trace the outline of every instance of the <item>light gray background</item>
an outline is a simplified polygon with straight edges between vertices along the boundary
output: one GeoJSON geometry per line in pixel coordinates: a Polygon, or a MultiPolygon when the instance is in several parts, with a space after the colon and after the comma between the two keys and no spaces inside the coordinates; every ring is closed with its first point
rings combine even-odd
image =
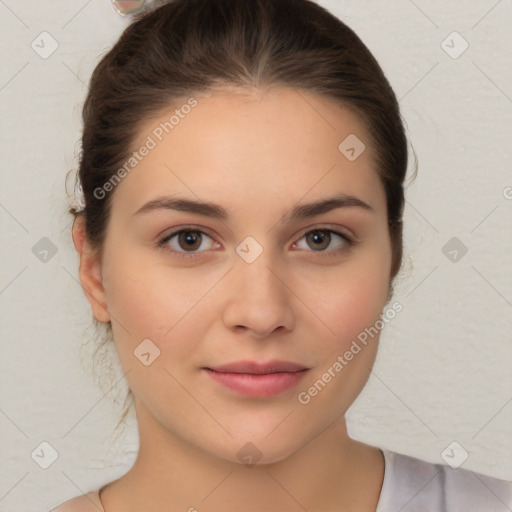
{"type": "MultiPolygon", "coordinates": [[[[405,222],[405,265],[395,298],[403,304],[403,311],[383,330],[377,363],[370,381],[348,415],[351,435],[362,441],[441,464],[443,450],[455,440],[469,455],[462,467],[512,481],[512,261],[512,179],[511,168],[512,74],[509,55],[512,48],[512,1],[488,0],[459,2],[404,0],[394,2],[324,0],[319,2],[352,26],[376,56],[396,92],[419,162],[419,176],[408,189],[405,222]],[[449,57],[440,44],[455,30],[470,44],[459,58],[449,57]],[[454,236],[469,249],[457,263],[443,254],[443,247],[454,236]]],[[[77,258],[72,245],[64,182],[67,170],[76,168],[80,129],[80,110],[90,75],[101,54],[115,41],[128,22],[113,11],[107,0],[73,1],[0,0],[0,39],[3,63],[0,69],[1,169],[0,206],[1,243],[0,290],[1,367],[0,372],[0,511],[44,511],[69,498],[113,480],[128,470],[138,448],[134,423],[116,443],[109,437],[121,409],[109,400],[122,383],[105,395],[80,364],[79,350],[91,313],[77,281],[77,258]],[[51,444],[60,456],[46,471],[30,455],[43,440],[51,444]],[[50,238],[58,252],[45,263],[31,251],[42,237],[50,238]],[[32,49],[32,42],[47,50],[51,41],[40,35],[46,30],[59,46],[46,60],[32,49]]],[[[462,41],[449,37],[446,44],[456,53],[462,41]]]]}

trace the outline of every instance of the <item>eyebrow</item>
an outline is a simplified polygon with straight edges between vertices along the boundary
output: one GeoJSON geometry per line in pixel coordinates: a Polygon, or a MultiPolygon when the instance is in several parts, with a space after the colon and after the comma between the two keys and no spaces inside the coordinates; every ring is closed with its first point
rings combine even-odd
{"type": "MultiPolygon", "coordinates": [[[[183,198],[169,197],[160,197],[146,203],[136,211],[133,216],[158,210],[172,210],[193,213],[224,221],[229,219],[229,215],[228,211],[219,205],[212,203],[192,200],[183,198]]],[[[369,204],[354,196],[342,194],[337,196],[294,207],[291,211],[280,220],[287,222],[313,217],[330,211],[339,208],[356,208],[375,213],[375,211],[369,204]]]]}

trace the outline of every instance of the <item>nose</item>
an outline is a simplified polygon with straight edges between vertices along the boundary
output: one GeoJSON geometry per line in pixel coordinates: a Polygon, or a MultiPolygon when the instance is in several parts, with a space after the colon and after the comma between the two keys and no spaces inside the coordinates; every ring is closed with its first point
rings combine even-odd
{"type": "Polygon", "coordinates": [[[286,284],[286,277],[282,269],[270,261],[264,252],[257,260],[251,263],[247,263],[241,259],[235,262],[235,266],[229,274],[230,281],[226,290],[227,297],[223,313],[223,324],[232,331],[249,332],[253,338],[263,339],[275,332],[281,331],[283,333],[290,332],[294,329],[296,318],[292,303],[294,294],[286,284]]]}

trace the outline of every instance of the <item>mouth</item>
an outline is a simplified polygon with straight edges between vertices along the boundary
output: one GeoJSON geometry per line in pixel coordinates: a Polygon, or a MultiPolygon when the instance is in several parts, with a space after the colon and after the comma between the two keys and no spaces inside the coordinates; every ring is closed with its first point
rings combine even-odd
{"type": "Polygon", "coordinates": [[[260,363],[253,361],[241,361],[218,366],[202,368],[210,378],[227,388],[241,395],[253,397],[267,397],[274,396],[283,392],[298,384],[310,368],[304,366],[296,363],[284,361],[272,361],[265,363],[260,363]]]}

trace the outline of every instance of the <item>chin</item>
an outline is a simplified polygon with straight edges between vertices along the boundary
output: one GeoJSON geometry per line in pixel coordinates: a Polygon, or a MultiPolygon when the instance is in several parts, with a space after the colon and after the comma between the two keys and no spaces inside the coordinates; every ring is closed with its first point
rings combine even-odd
{"type": "Polygon", "coordinates": [[[304,438],[303,443],[299,438],[293,439],[289,432],[288,435],[282,437],[277,435],[273,438],[262,436],[249,435],[245,437],[239,435],[235,439],[231,439],[224,445],[215,447],[209,446],[210,453],[216,457],[223,459],[229,462],[240,464],[249,467],[275,464],[287,459],[307,444],[308,440],[304,438]]]}

